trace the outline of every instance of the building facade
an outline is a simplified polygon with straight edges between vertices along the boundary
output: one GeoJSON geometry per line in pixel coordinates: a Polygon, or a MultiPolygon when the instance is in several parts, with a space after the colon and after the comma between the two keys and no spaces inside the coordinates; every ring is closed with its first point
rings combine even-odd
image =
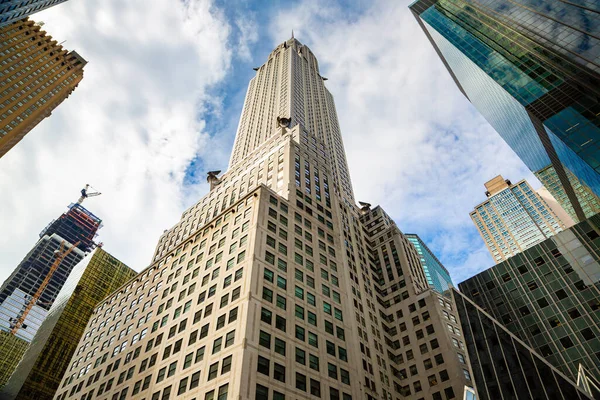
{"type": "Polygon", "coordinates": [[[429,286],[434,288],[437,292],[442,293],[454,286],[448,271],[417,234],[405,234],[406,238],[413,244],[418,254],[429,286]]]}
{"type": "Polygon", "coordinates": [[[452,288],[452,294],[461,322],[473,372],[479,395],[478,400],[493,400],[516,399],[522,400],[539,399],[553,400],[558,399],[587,399],[596,398],[592,390],[582,389],[575,382],[564,375],[502,325],[460,292],[452,288]]]}
{"type": "Polygon", "coordinates": [[[35,0],[31,1],[13,0],[5,0],[0,5],[0,28],[1,28],[11,23],[25,18],[32,14],[66,1],[67,0],[35,0]]]}
{"type": "MultiPolygon", "coordinates": [[[[47,316],[15,371],[0,393],[2,399],[27,399],[48,400],[53,398],[64,373],[68,368],[87,323],[95,306],[107,296],[134,277],[137,273],[102,249],[98,247],[75,266],[56,299],[47,316]]],[[[92,358],[92,351],[87,353],[81,352],[78,356],[92,358]]]]}
{"type": "Polygon", "coordinates": [[[467,358],[457,356],[464,348],[458,319],[442,323],[443,313],[454,314],[452,301],[430,289],[414,247],[381,208],[356,207],[333,99],[325,87],[316,60],[310,49],[293,38],[277,46],[250,82],[228,172],[219,177],[219,171],[209,172],[210,192],[182,214],[181,221],[161,236],[151,265],[96,307],[76,352],[93,352],[90,359],[73,358],[54,399],[81,398],[180,399],[292,399],[296,398],[359,399],[455,399],[474,391],[467,358]],[[145,322],[133,324],[132,315],[145,322]]]}
{"type": "Polygon", "coordinates": [[[4,386],[17,366],[30,343],[8,332],[0,330],[0,389],[4,386]]]}
{"type": "MultiPolygon", "coordinates": [[[[574,222],[579,220],[554,168],[549,166],[535,173],[540,181],[544,183],[545,187],[551,195],[568,214],[574,222]]],[[[600,198],[586,185],[572,173],[566,169],[567,176],[584,214],[587,219],[596,214],[600,213],[600,198]]]]}
{"type": "Polygon", "coordinates": [[[524,179],[513,185],[509,180],[505,180],[501,175],[485,183],[487,200],[475,207],[470,216],[495,261],[499,263],[565,229],[565,225],[557,216],[547,203],[537,194],[524,179]]]}
{"type": "MultiPolygon", "coordinates": [[[[75,265],[84,258],[85,254],[93,249],[93,241],[97,231],[101,226],[101,220],[79,204],[71,204],[67,212],[63,213],[57,220],[51,222],[40,234],[40,238],[0,288],[0,331],[5,335],[14,336],[17,340],[4,338],[0,344],[0,354],[12,354],[10,365],[16,366],[46,317],[53,303],[75,265]],[[51,277],[46,287],[41,294],[37,302],[31,305],[29,312],[25,314],[26,308],[30,305],[32,298],[41,286],[55,259],[55,252],[59,250],[64,242],[65,250],[77,245],[63,260],[51,277]],[[25,313],[24,321],[19,328],[15,329],[18,321],[25,313]]],[[[13,370],[8,368],[3,371],[6,379],[12,374],[13,370]]],[[[5,384],[7,380],[0,380],[0,386],[5,384]]]]}
{"type": "MultiPolygon", "coordinates": [[[[579,221],[585,220],[585,214],[569,179],[569,171],[596,194],[600,195],[600,146],[600,101],[600,38],[598,34],[598,8],[589,2],[584,3],[549,0],[534,2],[523,0],[418,0],[409,7],[461,91],[535,174],[551,165],[554,169],[579,221]]],[[[545,186],[544,175],[537,176],[545,186]]]]}
{"type": "Polygon", "coordinates": [[[576,380],[580,363],[597,380],[600,376],[600,217],[594,216],[459,284],[460,291],[532,348],[571,380],[576,380]]]}
{"type": "MultiPolygon", "coordinates": [[[[14,146],[32,129],[45,118],[74,91],[83,77],[83,68],[86,62],[77,52],[67,50],[32,21],[28,19],[22,19],[0,28],[0,67],[2,71],[0,78],[0,158],[14,146]]],[[[3,2],[0,8],[5,7],[3,2]]]]}

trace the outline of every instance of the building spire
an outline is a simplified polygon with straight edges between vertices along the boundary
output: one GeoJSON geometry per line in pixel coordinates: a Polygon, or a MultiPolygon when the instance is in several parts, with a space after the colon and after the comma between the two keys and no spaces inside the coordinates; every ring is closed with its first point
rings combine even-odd
{"type": "Polygon", "coordinates": [[[294,38],[294,32],[292,28],[291,37],[293,40],[294,38]]]}

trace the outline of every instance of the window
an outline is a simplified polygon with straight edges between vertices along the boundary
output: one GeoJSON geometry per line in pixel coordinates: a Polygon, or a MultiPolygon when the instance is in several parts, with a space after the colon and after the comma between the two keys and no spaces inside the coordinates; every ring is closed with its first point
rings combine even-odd
{"type": "Polygon", "coordinates": [[[277,363],[274,363],[274,373],[273,378],[279,381],[284,382],[285,382],[285,366],[281,365],[277,363]]]}
{"type": "Polygon", "coordinates": [[[271,335],[268,333],[261,330],[259,333],[259,345],[270,349],[271,345],[271,335]]]}
{"type": "Polygon", "coordinates": [[[259,356],[258,358],[258,362],[257,369],[258,372],[268,376],[270,375],[270,364],[269,360],[263,357],[259,356]]]}
{"type": "Polygon", "coordinates": [[[301,391],[305,391],[307,390],[306,383],[306,376],[302,374],[298,373],[296,373],[296,389],[303,390],[301,391]]]}
{"type": "Polygon", "coordinates": [[[218,362],[214,363],[209,367],[208,379],[207,380],[209,381],[215,378],[216,378],[218,371],[218,362]]]}
{"type": "Polygon", "coordinates": [[[256,400],[269,400],[268,393],[269,393],[269,389],[267,387],[257,384],[256,388],[255,397],[256,400]]]}
{"type": "Polygon", "coordinates": [[[313,379],[310,379],[310,389],[311,395],[315,396],[320,398],[321,393],[320,386],[320,382],[313,379]]]}
{"type": "Polygon", "coordinates": [[[337,380],[338,379],[338,375],[337,368],[334,364],[328,363],[328,375],[329,377],[337,380]]]}
{"type": "Polygon", "coordinates": [[[229,356],[225,358],[224,357],[222,365],[221,374],[223,374],[229,372],[231,369],[232,360],[232,356],[229,356]]]}
{"type": "Polygon", "coordinates": [[[312,354],[310,354],[309,357],[309,367],[314,370],[317,371],[319,371],[319,358],[316,356],[312,354]]]}
{"type": "Polygon", "coordinates": [[[275,338],[275,352],[284,356],[285,356],[286,352],[286,342],[278,338],[275,338]]]}

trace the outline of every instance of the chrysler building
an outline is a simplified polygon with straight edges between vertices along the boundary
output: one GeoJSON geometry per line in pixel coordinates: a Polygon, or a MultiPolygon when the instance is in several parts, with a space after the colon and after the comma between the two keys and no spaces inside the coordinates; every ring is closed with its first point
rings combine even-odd
{"type": "Polygon", "coordinates": [[[161,236],[151,264],[133,279],[97,306],[54,399],[246,399],[271,400],[320,398],[334,400],[369,399],[462,399],[466,393],[475,393],[469,361],[453,299],[429,287],[416,249],[381,208],[364,203],[356,205],[333,98],[311,50],[293,37],[277,46],[250,82],[227,172],[209,172],[210,192],[183,213],[179,222],[161,236]]]}

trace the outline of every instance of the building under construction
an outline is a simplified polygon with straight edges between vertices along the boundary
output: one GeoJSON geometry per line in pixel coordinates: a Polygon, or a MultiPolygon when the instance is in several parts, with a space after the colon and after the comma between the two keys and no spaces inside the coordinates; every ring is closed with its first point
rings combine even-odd
{"type": "MultiPolygon", "coordinates": [[[[94,240],[102,220],[90,212],[80,204],[83,198],[76,204],[71,204],[68,211],[52,222],[40,233],[40,238],[30,251],[0,288],[0,332],[4,332],[28,343],[32,340],[75,265],[89,252],[95,247],[94,240]]],[[[19,360],[27,346],[10,346],[11,340],[3,340],[4,345],[0,345],[0,360],[6,360],[8,357],[19,360]],[[14,353],[18,347],[19,354],[14,353]]],[[[0,379],[0,387],[4,384],[5,380],[0,379]]]]}

